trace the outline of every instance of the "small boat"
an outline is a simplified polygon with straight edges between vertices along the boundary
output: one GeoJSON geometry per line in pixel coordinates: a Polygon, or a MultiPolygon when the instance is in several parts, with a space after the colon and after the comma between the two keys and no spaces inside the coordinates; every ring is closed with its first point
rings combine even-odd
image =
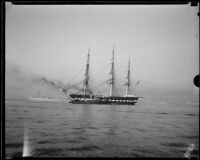
{"type": "Polygon", "coordinates": [[[70,101],[69,102],[69,103],[76,104],[108,104],[129,105],[133,105],[142,97],[138,97],[130,94],[130,84],[131,86],[130,79],[130,57],[128,63],[127,81],[124,85],[126,86],[126,94],[123,96],[118,96],[114,93],[114,89],[116,85],[115,67],[114,58],[114,46],[113,49],[112,55],[111,70],[111,78],[105,82],[110,85],[110,92],[109,96],[97,95],[93,94],[93,93],[89,86],[89,79],[90,81],[89,74],[89,69],[90,65],[89,63],[90,53],[90,49],[89,49],[87,57],[86,69],[85,74],[84,80],[82,81],[83,85],[83,88],[79,90],[83,93],[81,93],[79,94],[70,92],[70,89],[62,89],[62,90],[68,97],[70,101]]]}

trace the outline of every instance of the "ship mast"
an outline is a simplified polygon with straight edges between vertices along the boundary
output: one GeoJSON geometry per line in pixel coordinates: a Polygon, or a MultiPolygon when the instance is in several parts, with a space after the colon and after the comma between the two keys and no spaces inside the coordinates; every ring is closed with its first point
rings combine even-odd
{"type": "Polygon", "coordinates": [[[110,93],[110,97],[113,96],[114,88],[115,79],[114,72],[114,44],[113,46],[112,59],[112,61],[111,66],[112,64],[111,69],[111,80],[110,85],[111,83],[110,93]]]}
{"type": "Polygon", "coordinates": [[[130,58],[129,56],[128,66],[127,79],[127,83],[124,85],[127,85],[126,91],[126,95],[129,95],[130,93],[130,58]]]}
{"type": "Polygon", "coordinates": [[[90,50],[89,48],[87,58],[86,69],[84,83],[84,94],[85,96],[88,90],[89,92],[89,56],[90,50]]]}

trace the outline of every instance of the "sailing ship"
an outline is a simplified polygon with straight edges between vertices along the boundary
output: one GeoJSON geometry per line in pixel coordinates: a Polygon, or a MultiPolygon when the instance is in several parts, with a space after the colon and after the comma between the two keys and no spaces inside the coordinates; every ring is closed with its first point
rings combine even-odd
{"type": "Polygon", "coordinates": [[[130,79],[130,58],[129,56],[127,75],[127,81],[124,85],[126,86],[126,94],[123,96],[117,96],[114,92],[115,85],[116,81],[115,71],[114,52],[114,45],[113,48],[112,54],[111,71],[111,78],[107,81],[106,81],[110,86],[110,92],[109,96],[97,95],[93,94],[93,93],[89,86],[89,81],[90,79],[89,74],[90,62],[89,64],[90,54],[90,48],[88,51],[86,66],[85,77],[83,81],[83,87],[80,94],[70,92],[69,89],[64,89],[62,90],[68,97],[70,101],[69,102],[69,103],[76,104],[110,104],[129,105],[133,105],[142,97],[138,97],[130,94],[130,88],[131,84],[130,79]]]}

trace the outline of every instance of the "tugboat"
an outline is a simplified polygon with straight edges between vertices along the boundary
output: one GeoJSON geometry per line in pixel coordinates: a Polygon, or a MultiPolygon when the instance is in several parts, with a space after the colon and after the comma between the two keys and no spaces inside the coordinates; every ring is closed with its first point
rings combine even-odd
{"type": "Polygon", "coordinates": [[[69,102],[69,103],[76,104],[106,104],[125,105],[134,105],[141,97],[137,97],[133,95],[130,94],[130,85],[131,87],[130,78],[130,56],[129,59],[128,63],[127,82],[123,85],[127,86],[126,89],[126,94],[123,96],[117,96],[114,91],[116,86],[116,79],[114,65],[115,67],[114,58],[114,45],[113,48],[112,56],[111,69],[111,79],[105,82],[110,85],[110,92],[109,96],[98,95],[94,95],[91,90],[89,86],[89,68],[90,48],[88,51],[86,67],[85,76],[84,80],[82,81],[83,83],[83,88],[79,90],[83,93],[78,94],[76,93],[71,93],[69,90],[71,89],[62,89],[62,90],[68,97],[70,101],[69,102]]]}

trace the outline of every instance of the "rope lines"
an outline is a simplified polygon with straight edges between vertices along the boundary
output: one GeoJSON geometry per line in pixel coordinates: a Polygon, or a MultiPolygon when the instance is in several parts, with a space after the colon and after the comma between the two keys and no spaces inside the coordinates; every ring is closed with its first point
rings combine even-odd
{"type": "MultiPolygon", "coordinates": [[[[68,83],[71,83],[73,79],[74,80],[75,78],[77,78],[78,75],[80,75],[80,73],[82,73],[85,68],[85,67],[81,68],[78,72],[73,74],[72,78],[68,81],[68,83]]],[[[70,74],[69,75],[70,75],[70,74]]],[[[74,82],[74,81],[73,82],[74,82]]]]}

